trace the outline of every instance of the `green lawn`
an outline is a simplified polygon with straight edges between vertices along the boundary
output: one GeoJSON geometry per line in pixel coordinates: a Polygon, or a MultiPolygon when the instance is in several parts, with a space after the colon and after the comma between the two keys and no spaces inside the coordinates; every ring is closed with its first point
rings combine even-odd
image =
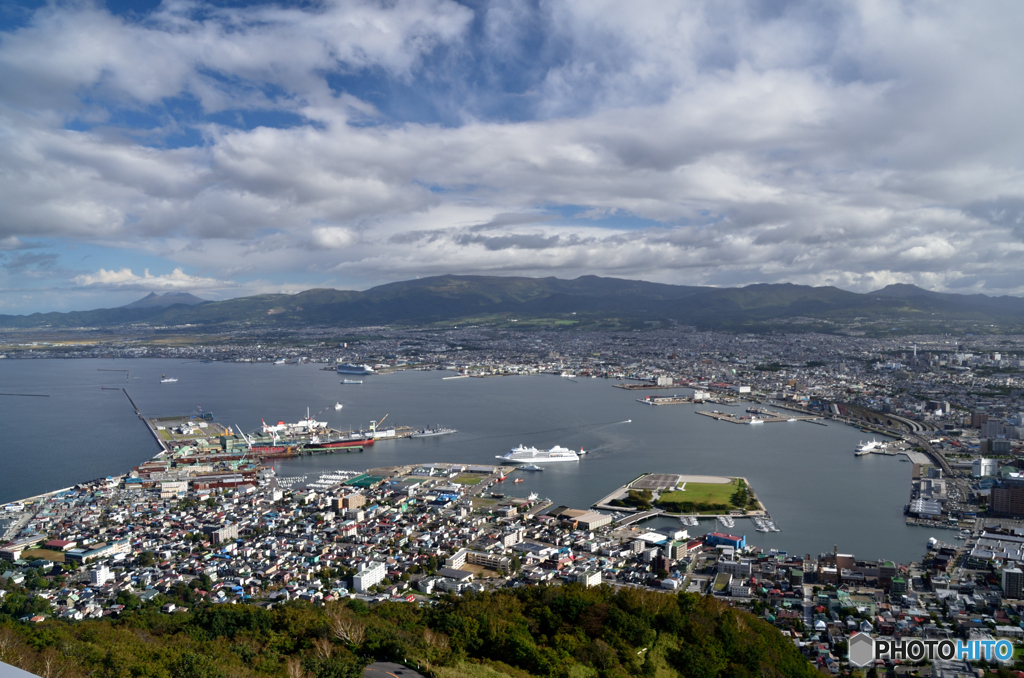
{"type": "Polygon", "coordinates": [[[480,483],[484,479],[478,476],[460,475],[454,479],[454,482],[458,484],[469,485],[475,485],[480,483]]]}
{"type": "Polygon", "coordinates": [[[698,503],[717,503],[731,505],[731,497],[737,488],[737,480],[733,481],[727,484],[699,483],[686,482],[685,491],[675,491],[662,493],[659,501],[671,503],[691,502],[698,503]]]}

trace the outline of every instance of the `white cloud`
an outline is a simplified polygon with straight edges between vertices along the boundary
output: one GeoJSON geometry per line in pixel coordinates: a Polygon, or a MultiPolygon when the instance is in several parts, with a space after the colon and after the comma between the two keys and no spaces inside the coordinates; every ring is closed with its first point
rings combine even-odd
{"type": "Polygon", "coordinates": [[[221,289],[235,287],[233,283],[214,279],[188,275],[180,268],[175,268],[170,274],[153,276],[146,268],[142,276],[134,274],[131,269],[107,270],[102,268],[94,274],[85,274],[74,277],[71,282],[81,286],[102,287],[117,289],[126,288],[148,290],[186,290],[221,289]]]}
{"type": "MultiPolygon", "coordinates": [[[[0,79],[0,246],[42,236],[145,251],[192,272],[269,286],[300,283],[363,286],[402,277],[444,272],[617,275],[693,284],[789,281],[866,290],[894,281],[997,292],[1024,291],[1017,246],[1024,240],[1024,133],[1017,118],[1024,105],[1023,11],[1015,4],[864,3],[765,5],[743,2],[617,4],[588,1],[547,4],[494,3],[481,8],[477,38],[470,9],[445,0],[422,3],[327,2],[301,10],[266,6],[196,12],[191,4],[168,2],[144,21],[131,22],[89,5],[47,5],[26,28],[1,35],[0,79]],[[186,93],[196,97],[205,111],[260,108],[300,116],[290,128],[235,128],[200,117],[203,144],[178,149],[143,145],[119,122],[81,132],[64,127],[67,120],[112,119],[111,102],[164,116],[167,130],[187,124],[161,102],[186,93]],[[389,88],[426,97],[419,106],[458,111],[458,124],[407,122],[375,106],[389,88]],[[336,95],[327,80],[370,73],[378,87],[336,95]],[[478,83],[506,83],[516,75],[531,84],[520,91],[482,92],[478,83]],[[489,94],[523,115],[479,114],[489,94]]],[[[77,285],[155,285],[175,277],[103,271],[74,278],[77,285]]]]}

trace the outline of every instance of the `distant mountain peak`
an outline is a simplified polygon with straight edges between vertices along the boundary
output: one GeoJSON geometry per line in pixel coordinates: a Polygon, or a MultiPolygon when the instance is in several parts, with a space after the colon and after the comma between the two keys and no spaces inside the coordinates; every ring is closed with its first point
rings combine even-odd
{"type": "Polygon", "coordinates": [[[186,292],[169,292],[162,295],[152,292],[141,299],[121,307],[126,309],[137,308],[168,307],[176,304],[195,305],[208,301],[186,292]]]}
{"type": "Polygon", "coordinates": [[[918,296],[928,296],[942,294],[924,289],[912,284],[900,283],[894,283],[884,287],[869,294],[897,298],[904,298],[918,296]]]}

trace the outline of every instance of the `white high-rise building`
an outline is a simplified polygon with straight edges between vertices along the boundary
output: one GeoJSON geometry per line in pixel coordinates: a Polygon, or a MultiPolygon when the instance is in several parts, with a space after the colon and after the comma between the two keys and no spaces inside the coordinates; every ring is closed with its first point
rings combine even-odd
{"type": "Polygon", "coordinates": [[[102,586],[109,581],[114,580],[114,574],[104,565],[102,565],[89,572],[89,580],[91,586],[102,586]]]}
{"type": "Polygon", "coordinates": [[[974,460],[972,464],[972,474],[976,477],[989,477],[997,475],[997,461],[993,459],[978,458],[974,460]]]}
{"type": "Polygon", "coordinates": [[[364,593],[384,579],[387,571],[385,563],[378,561],[373,561],[361,564],[358,572],[353,578],[353,587],[356,592],[360,593],[364,593]]]}

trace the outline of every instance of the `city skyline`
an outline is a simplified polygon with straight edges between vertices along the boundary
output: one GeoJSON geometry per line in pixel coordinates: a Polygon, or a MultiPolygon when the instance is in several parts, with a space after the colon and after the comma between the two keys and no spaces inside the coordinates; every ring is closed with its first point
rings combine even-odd
{"type": "Polygon", "coordinates": [[[797,3],[692,3],[679,7],[436,1],[388,3],[10,3],[0,10],[0,191],[0,314],[122,306],[151,292],[187,291],[209,300],[322,287],[353,289],[442,273],[574,277],[587,274],[676,284],[722,286],[788,282],[864,292],[903,282],[942,292],[1024,295],[1024,275],[1017,264],[1024,246],[1024,193],[1020,160],[1024,137],[1015,122],[1024,90],[1016,76],[1024,54],[1017,39],[1024,15],[1016,5],[846,3],[827,8],[797,3]]]}

